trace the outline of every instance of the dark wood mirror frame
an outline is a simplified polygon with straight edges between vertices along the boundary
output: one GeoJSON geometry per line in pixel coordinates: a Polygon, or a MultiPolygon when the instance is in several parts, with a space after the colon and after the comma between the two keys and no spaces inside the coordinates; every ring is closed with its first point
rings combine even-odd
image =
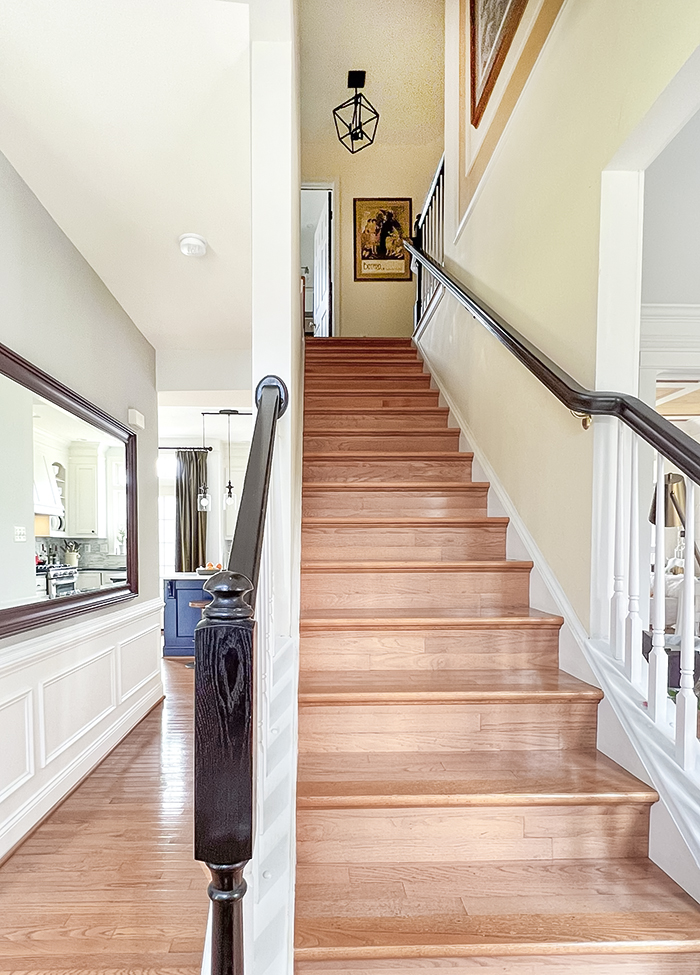
{"type": "Polygon", "coordinates": [[[125,443],[127,515],[126,522],[126,554],[127,582],[107,589],[77,593],[38,603],[22,604],[0,610],[0,637],[6,636],[73,617],[138,596],[137,456],[136,433],[5,346],[0,345],[0,373],[99,429],[125,443]]]}

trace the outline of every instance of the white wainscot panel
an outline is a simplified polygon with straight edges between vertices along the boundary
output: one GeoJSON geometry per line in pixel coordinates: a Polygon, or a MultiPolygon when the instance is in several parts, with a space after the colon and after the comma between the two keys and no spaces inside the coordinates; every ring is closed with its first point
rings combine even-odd
{"type": "Polygon", "coordinates": [[[119,647],[119,663],[120,691],[121,701],[127,700],[150,680],[159,675],[160,661],[160,627],[155,625],[122,641],[119,647]]]}
{"type": "Polygon", "coordinates": [[[2,743],[2,761],[0,761],[0,803],[6,799],[33,775],[32,692],[28,691],[0,703],[0,743],[2,743]]]}
{"type": "Polygon", "coordinates": [[[42,765],[48,764],[82,736],[116,706],[115,681],[115,647],[112,647],[40,684],[41,702],[42,735],[41,746],[42,765]]]}

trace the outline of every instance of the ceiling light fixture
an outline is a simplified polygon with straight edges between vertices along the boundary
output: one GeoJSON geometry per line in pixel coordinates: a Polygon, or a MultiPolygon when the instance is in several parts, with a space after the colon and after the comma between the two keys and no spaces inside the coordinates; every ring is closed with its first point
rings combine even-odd
{"type": "Polygon", "coordinates": [[[179,236],[179,243],[181,252],[184,256],[193,257],[202,257],[206,255],[208,246],[206,240],[200,235],[191,233],[187,233],[179,236]]]}
{"type": "Polygon", "coordinates": [[[333,115],[336,131],[340,142],[353,154],[372,144],[375,137],[379,119],[379,114],[363,93],[358,90],[365,86],[366,71],[352,70],[348,72],[348,88],[354,89],[354,95],[333,110],[333,115]]]}

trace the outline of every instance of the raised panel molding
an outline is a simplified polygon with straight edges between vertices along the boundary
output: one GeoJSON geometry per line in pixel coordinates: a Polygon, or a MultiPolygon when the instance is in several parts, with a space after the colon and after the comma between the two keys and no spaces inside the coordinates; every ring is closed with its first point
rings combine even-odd
{"type": "Polygon", "coordinates": [[[84,735],[112,710],[116,707],[115,645],[39,684],[40,702],[40,751],[42,768],[47,765],[84,735]]]}
{"type": "Polygon", "coordinates": [[[157,676],[159,661],[158,644],[160,637],[160,625],[157,624],[140,631],[119,644],[118,657],[118,670],[119,700],[124,701],[130,698],[155,676],[157,676]]]}
{"type": "Polygon", "coordinates": [[[0,858],[7,853],[88,774],[164,696],[159,670],[160,652],[159,639],[162,602],[158,597],[109,614],[100,613],[57,631],[46,630],[4,648],[0,661],[0,737],[5,752],[0,763],[0,858]],[[126,697],[120,698],[120,681],[126,697]]]}
{"type": "Polygon", "coordinates": [[[34,772],[33,754],[34,750],[32,712],[32,691],[28,690],[13,697],[0,702],[0,739],[3,749],[3,758],[0,764],[0,804],[31,778],[34,772]]]}

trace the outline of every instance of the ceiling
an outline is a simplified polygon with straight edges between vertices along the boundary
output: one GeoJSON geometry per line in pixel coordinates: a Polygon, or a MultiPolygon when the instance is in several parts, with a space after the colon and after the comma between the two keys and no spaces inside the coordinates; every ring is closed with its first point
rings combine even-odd
{"type": "MultiPolygon", "coordinates": [[[[221,409],[251,410],[251,393],[244,391],[192,391],[194,392],[159,393],[158,400],[159,443],[164,444],[178,439],[184,447],[202,444],[202,411],[215,412],[221,409]]],[[[231,417],[231,443],[246,443],[251,440],[254,419],[250,416],[231,417]]],[[[210,445],[215,441],[227,441],[227,418],[223,416],[205,416],[206,443],[210,445]]]]}
{"type": "Polygon", "coordinates": [[[700,379],[687,378],[689,379],[667,380],[658,381],[656,388],[657,393],[656,410],[663,415],[670,419],[682,419],[694,417],[700,417],[700,379]]]}
{"type": "Polygon", "coordinates": [[[156,350],[185,350],[206,345],[230,350],[250,347],[249,34],[247,5],[213,0],[2,0],[0,7],[0,149],[156,350]],[[186,258],[179,252],[178,237],[185,232],[199,233],[210,243],[204,258],[186,258]]]}

